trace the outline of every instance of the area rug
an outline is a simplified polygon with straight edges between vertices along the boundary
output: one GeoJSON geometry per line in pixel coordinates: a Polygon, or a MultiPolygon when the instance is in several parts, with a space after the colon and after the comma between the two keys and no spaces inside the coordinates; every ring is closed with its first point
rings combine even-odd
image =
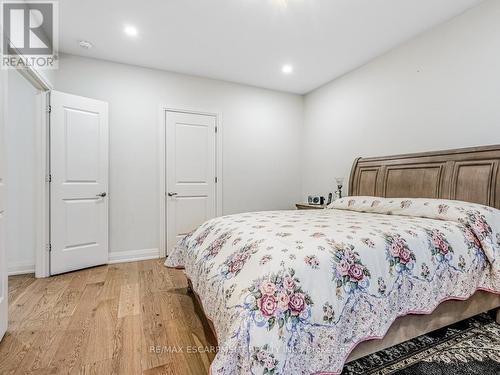
{"type": "Polygon", "coordinates": [[[418,337],[407,342],[400,344],[345,365],[342,375],[470,375],[500,375],[500,325],[496,324],[490,315],[482,314],[439,331],[418,337]]]}

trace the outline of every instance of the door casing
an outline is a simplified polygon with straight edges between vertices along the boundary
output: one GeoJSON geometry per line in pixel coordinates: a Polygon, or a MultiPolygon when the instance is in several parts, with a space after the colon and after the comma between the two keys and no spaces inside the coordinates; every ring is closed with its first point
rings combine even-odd
{"type": "Polygon", "coordinates": [[[159,132],[158,136],[159,142],[158,146],[159,174],[159,198],[160,206],[159,229],[159,244],[160,254],[167,257],[167,229],[166,231],[167,203],[166,199],[167,191],[166,154],[166,112],[177,112],[191,114],[214,116],[215,118],[217,130],[216,135],[216,174],[217,178],[216,189],[216,216],[221,216],[223,212],[223,158],[222,141],[223,137],[222,116],[221,112],[204,110],[195,110],[184,108],[181,106],[175,106],[161,105],[159,112],[159,132]]]}
{"type": "Polygon", "coordinates": [[[36,243],[35,252],[35,278],[42,278],[50,276],[50,255],[49,251],[50,235],[50,210],[49,206],[50,200],[49,196],[50,190],[49,182],[48,178],[50,169],[49,151],[50,107],[50,92],[52,88],[51,84],[47,81],[35,70],[30,67],[18,71],[21,75],[29,81],[38,92],[36,95],[35,133],[34,131],[35,153],[37,162],[35,164],[35,177],[36,181],[35,192],[35,239],[36,243]]]}
{"type": "Polygon", "coordinates": [[[8,289],[7,260],[5,235],[6,217],[7,212],[5,212],[6,192],[5,176],[6,176],[6,166],[4,162],[6,154],[5,145],[5,132],[4,134],[6,119],[6,103],[8,79],[6,71],[0,71],[0,342],[8,330],[8,306],[9,300],[8,289]]]}
{"type": "Polygon", "coordinates": [[[35,127],[35,143],[36,147],[35,152],[37,156],[38,163],[35,167],[36,178],[35,217],[36,244],[35,259],[35,278],[42,278],[50,276],[50,250],[49,246],[50,242],[50,180],[49,182],[50,169],[50,91],[40,92],[37,96],[37,123],[35,127]]]}
{"type": "MultiPolygon", "coordinates": [[[[48,212],[48,184],[45,177],[49,169],[47,148],[49,124],[49,115],[47,111],[49,107],[49,96],[48,92],[52,89],[51,85],[35,70],[31,67],[22,68],[17,71],[28,80],[38,91],[36,98],[35,148],[35,153],[39,162],[35,164],[35,170],[37,182],[35,189],[36,190],[35,205],[35,234],[36,238],[35,259],[35,277],[45,277],[49,276],[49,252],[46,246],[49,235],[48,225],[49,221],[48,212]]],[[[1,306],[6,309],[2,313],[8,315],[7,304],[8,304],[8,286],[6,254],[6,249],[3,249],[3,257],[0,266],[5,274],[0,277],[5,278],[2,283],[3,290],[2,293],[5,293],[5,303],[1,306]]],[[[5,82],[5,87],[0,85],[0,89],[4,91],[0,97],[3,101],[0,106],[3,109],[0,114],[0,130],[4,131],[6,107],[5,109],[5,99],[7,94],[8,86],[6,75],[7,71],[2,71],[2,82],[5,82]]],[[[0,339],[2,339],[3,333],[7,328],[2,320],[0,329],[1,334],[0,339]]],[[[0,157],[4,160],[5,147],[0,144],[0,157]]],[[[0,241],[4,241],[4,234],[0,232],[0,241]]],[[[4,181],[0,181],[3,190],[5,190],[4,181]]],[[[3,227],[9,217],[4,217],[3,227]]],[[[0,42],[3,42],[3,35],[0,35],[0,42]]],[[[1,198],[0,199],[5,199],[4,191],[1,198]]],[[[3,136],[1,138],[2,142],[6,141],[3,136]]],[[[4,317],[8,320],[8,316],[4,317]]],[[[5,169],[1,171],[4,173],[5,169]]]]}

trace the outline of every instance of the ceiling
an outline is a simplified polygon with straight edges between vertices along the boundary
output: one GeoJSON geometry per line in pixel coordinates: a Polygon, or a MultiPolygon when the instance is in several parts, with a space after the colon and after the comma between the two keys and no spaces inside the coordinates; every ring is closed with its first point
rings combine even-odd
{"type": "Polygon", "coordinates": [[[62,52],[229,81],[296,93],[303,94],[363,64],[414,36],[461,13],[465,10],[478,4],[483,0],[142,0],[60,0],[60,48],[62,52]],[[123,31],[125,25],[134,25],[138,31],[137,37],[127,36],[123,31]],[[77,44],[79,40],[88,40],[95,46],[86,51],[77,44]],[[282,74],[282,67],[285,63],[294,66],[291,74],[282,74]]]}

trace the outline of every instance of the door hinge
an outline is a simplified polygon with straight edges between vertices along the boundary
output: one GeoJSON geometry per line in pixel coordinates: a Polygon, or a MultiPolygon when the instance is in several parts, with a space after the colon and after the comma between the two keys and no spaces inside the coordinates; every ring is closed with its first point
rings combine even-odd
{"type": "Polygon", "coordinates": [[[215,177],[215,183],[218,183],[218,179],[219,178],[215,177]]]}
{"type": "Polygon", "coordinates": [[[52,109],[51,105],[48,105],[47,108],[47,113],[51,113],[52,109]]]}
{"type": "Polygon", "coordinates": [[[51,252],[52,251],[52,247],[50,243],[46,245],[46,248],[48,252],[51,252]]]}
{"type": "Polygon", "coordinates": [[[216,125],[215,127],[215,133],[219,132],[218,131],[218,127],[216,125]]]}
{"type": "Polygon", "coordinates": [[[46,177],[46,181],[47,183],[51,183],[52,181],[52,175],[50,174],[49,173],[46,177]]]}

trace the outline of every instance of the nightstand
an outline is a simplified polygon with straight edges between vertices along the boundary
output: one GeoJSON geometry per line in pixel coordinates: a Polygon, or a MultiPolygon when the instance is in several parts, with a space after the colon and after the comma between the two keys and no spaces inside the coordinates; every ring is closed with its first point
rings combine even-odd
{"type": "Polygon", "coordinates": [[[315,205],[304,203],[297,203],[296,206],[297,209],[299,210],[303,210],[320,209],[324,209],[324,206],[320,205],[315,205]]]}

